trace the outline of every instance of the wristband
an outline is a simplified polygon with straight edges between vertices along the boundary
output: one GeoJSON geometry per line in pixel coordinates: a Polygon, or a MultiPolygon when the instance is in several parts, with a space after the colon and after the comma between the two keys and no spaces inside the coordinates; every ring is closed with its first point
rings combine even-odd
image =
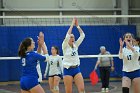
{"type": "Polygon", "coordinates": [[[80,27],[78,24],[77,28],[79,29],[80,27]]]}

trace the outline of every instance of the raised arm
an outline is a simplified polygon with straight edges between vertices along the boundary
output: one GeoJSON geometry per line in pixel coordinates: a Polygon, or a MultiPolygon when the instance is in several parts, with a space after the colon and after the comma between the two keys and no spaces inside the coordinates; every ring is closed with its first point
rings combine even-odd
{"type": "Polygon", "coordinates": [[[72,23],[69,29],[68,30],[68,31],[64,40],[62,44],[62,49],[66,47],[70,38],[70,36],[72,32],[73,27],[75,23],[75,18],[74,20],[73,18],[72,23]]]}
{"type": "Polygon", "coordinates": [[[39,45],[38,44],[37,53],[41,54],[41,46],[39,45]]]}
{"type": "Polygon", "coordinates": [[[46,57],[45,63],[46,62],[49,60],[48,50],[44,40],[44,36],[43,32],[40,32],[38,38],[38,45],[37,52],[42,55],[46,57]]]}
{"type": "Polygon", "coordinates": [[[85,35],[83,31],[80,27],[78,23],[78,21],[79,20],[75,19],[75,24],[80,34],[80,36],[76,42],[76,45],[79,46],[81,44],[85,37],[85,35]]]}
{"type": "Polygon", "coordinates": [[[121,37],[119,40],[120,45],[119,54],[119,58],[122,59],[123,57],[123,49],[124,41],[122,41],[121,37]]]}
{"type": "Polygon", "coordinates": [[[41,54],[41,48],[43,44],[43,41],[40,40],[40,38],[42,34],[42,31],[41,33],[40,31],[39,36],[37,36],[38,40],[37,39],[38,44],[37,53],[41,54]]]}
{"type": "Polygon", "coordinates": [[[44,55],[48,54],[48,50],[46,45],[44,41],[44,44],[42,46],[42,50],[44,55]]]}
{"type": "Polygon", "coordinates": [[[78,21],[78,20],[79,19],[75,18],[75,24],[80,34],[84,32],[83,31],[80,27],[78,21]]]}
{"type": "Polygon", "coordinates": [[[68,30],[67,34],[69,34],[69,36],[72,32],[73,27],[75,23],[75,19],[73,19],[70,27],[68,30]]]}
{"type": "Polygon", "coordinates": [[[41,53],[41,49],[42,50],[44,55],[48,54],[48,50],[44,40],[44,36],[43,32],[41,32],[39,33],[38,42],[38,47],[37,52],[40,53],[41,53]]]}

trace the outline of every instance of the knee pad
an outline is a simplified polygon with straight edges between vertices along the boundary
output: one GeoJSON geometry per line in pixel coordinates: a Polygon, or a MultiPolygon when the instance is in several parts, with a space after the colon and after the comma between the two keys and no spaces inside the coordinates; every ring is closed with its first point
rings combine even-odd
{"type": "Polygon", "coordinates": [[[55,91],[59,91],[59,86],[54,86],[53,90],[55,91]]]}
{"type": "Polygon", "coordinates": [[[127,87],[123,87],[122,90],[123,93],[129,93],[129,88],[127,87]]]}

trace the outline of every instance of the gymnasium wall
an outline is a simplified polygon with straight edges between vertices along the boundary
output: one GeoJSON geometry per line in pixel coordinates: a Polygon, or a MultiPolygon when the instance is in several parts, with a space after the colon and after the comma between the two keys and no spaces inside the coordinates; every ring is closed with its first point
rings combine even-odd
{"type": "MultiPolygon", "coordinates": [[[[50,54],[50,49],[52,45],[56,45],[59,47],[60,51],[60,55],[62,55],[62,51],[61,47],[63,39],[64,39],[69,26],[38,26],[40,27],[34,26],[17,26],[12,27],[2,26],[0,28],[0,57],[9,57],[17,56],[18,47],[20,43],[24,38],[28,37],[32,37],[36,43],[36,48],[37,46],[37,36],[40,31],[43,31],[45,35],[45,41],[48,47],[50,54]]],[[[130,32],[136,35],[136,26],[134,25],[118,25],[114,26],[81,26],[81,27],[84,31],[86,36],[85,39],[79,48],[79,55],[95,55],[99,54],[99,47],[102,45],[106,46],[107,50],[111,52],[113,54],[117,54],[119,49],[119,38],[122,37],[123,34],[127,32],[130,32]]],[[[0,60],[0,81],[13,81],[18,80],[20,79],[21,71],[20,61],[18,60],[0,60]]],[[[97,58],[83,58],[85,59],[81,59],[81,66],[80,64],[81,71],[84,77],[85,78],[89,78],[90,71],[91,72],[94,68],[95,64],[97,60],[97,58]]],[[[115,66],[116,69],[114,73],[111,73],[111,76],[114,77],[121,77],[122,61],[117,58],[114,58],[115,66]]],[[[80,37],[79,36],[78,30],[74,27],[73,32],[74,33],[76,38],[80,37]]],[[[42,62],[41,63],[42,73],[44,74],[46,63],[42,62]]],[[[97,71],[99,75],[99,71],[97,69],[97,71]]]]}
{"type": "MultiPolygon", "coordinates": [[[[36,0],[21,0],[23,1],[19,0],[4,0],[3,3],[5,7],[5,8],[18,9],[24,9],[22,8],[27,9],[52,9],[59,8],[59,5],[60,1],[62,2],[62,4],[63,8],[67,9],[67,8],[71,9],[72,8],[76,8],[75,6],[77,5],[82,7],[85,8],[113,8],[114,3],[116,2],[118,8],[121,8],[121,0],[104,0],[106,1],[101,0],[57,0],[58,1],[54,0],[38,0],[40,1],[36,0]],[[35,3],[32,3],[33,2],[35,3]]],[[[130,8],[140,8],[139,4],[140,2],[139,0],[127,0],[131,3],[129,3],[130,8]]]]}
{"type": "MultiPolygon", "coordinates": [[[[38,0],[40,1],[36,0],[26,0],[22,1],[18,0],[11,0],[13,1],[9,0],[11,1],[7,0],[4,0],[4,4],[6,7],[7,8],[20,8],[18,9],[23,8],[30,9],[34,8],[38,9],[36,8],[40,9],[38,8],[43,9],[49,9],[53,8],[51,9],[59,8],[59,4],[60,0],[38,0]],[[30,3],[33,2],[35,3],[30,3]]],[[[63,1],[63,8],[77,8],[75,7],[75,3],[76,3],[80,6],[87,8],[111,8],[113,7],[112,2],[113,4],[113,0],[108,0],[104,1],[100,0],[86,0],[86,3],[85,0],[77,0],[79,1],[73,0],[61,0],[62,3],[63,1]]]]}

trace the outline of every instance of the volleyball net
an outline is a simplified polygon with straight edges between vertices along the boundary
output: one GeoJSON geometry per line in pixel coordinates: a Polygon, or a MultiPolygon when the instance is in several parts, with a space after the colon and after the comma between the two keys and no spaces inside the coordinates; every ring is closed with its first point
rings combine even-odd
{"type": "MultiPolygon", "coordinates": [[[[113,33],[114,37],[110,38],[110,40],[115,39],[116,36],[120,36],[120,37],[126,32],[131,32],[135,34],[139,34],[140,30],[140,15],[81,15],[73,16],[68,15],[70,16],[0,16],[0,23],[1,35],[0,35],[2,38],[1,37],[1,42],[5,42],[5,46],[6,44],[8,47],[8,42],[12,43],[13,42],[17,41],[15,40],[11,40],[9,39],[13,37],[12,36],[16,35],[15,37],[17,36],[16,40],[21,35],[20,32],[21,30],[21,33],[26,34],[27,38],[29,36],[33,37],[37,36],[36,32],[34,35],[34,32],[41,31],[46,31],[46,33],[49,33],[49,32],[53,34],[53,35],[52,38],[50,33],[49,35],[48,41],[50,39],[54,39],[53,36],[57,35],[56,36],[56,42],[58,39],[58,42],[63,40],[64,38],[64,33],[65,34],[72,21],[72,20],[75,16],[78,20],[80,26],[84,26],[83,29],[85,29],[88,33],[88,34],[87,38],[89,35],[91,40],[92,36],[91,35],[92,34],[94,30],[97,34],[96,29],[99,33],[99,36],[95,36],[99,38],[101,36],[108,34],[113,34],[111,33],[107,33],[112,30],[112,33],[114,29],[116,33],[113,33]],[[101,31],[104,29],[107,31],[105,32],[101,31]],[[128,27],[125,28],[125,25],[126,26],[128,27]],[[88,31],[86,30],[90,30],[92,31],[88,31]],[[53,30],[54,32],[54,33],[52,32],[53,30]],[[63,34],[63,35],[59,35],[62,34],[63,34]],[[92,33],[90,34],[90,32],[92,33]],[[5,38],[6,40],[4,40],[5,38]],[[124,26],[124,29],[123,27],[124,26]],[[20,34],[17,34],[18,33],[20,34]],[[114,35],[115,34],[117,35],[114,35]]],[[[0,46],[1,50],[6,51],[8,50],[9,52],[9,49],[3,48],[5,47],[1,44],[0,46]]],[[[96,55],[90,56],[92,55],[89,55],[85,58],[97,57],[96,55]]],[[[12,56],[11,59],[18,59],[18,57],[12,58],[12,56]]],[[[114,57],[118,57],[118,55],[114,55],[114,57]]],[[[1,60],[5,58],[3,57],[4,58],[0,58],[1,60]]],[[[81,58],[84,58],[82,55],[81,58]]],[[[95,37],[93,34],[93,38],[95,37]]],[[[6,57],[9,59],[10,57],[6,57]]],[[[88,54],[87,52],[86,54],[88,54]]],[[[1,56],[3,56],[2,54],[1,56]]],[[[12,53],[12,50],[11,51],[12,53]]]]}
{"type": "Polygon", "coordinates": [[[83,15],[79,16],[81,15],[75,16],[69,15],[67,16],[0,16],[0,19],[1,25],[6,26],[55,26],[62,25],[60,26],[70,25],[72,20],[74,17],[78,18],[78,20],[81,26],[82,25],[122,25],[139,24],[140,20],[140,15],[83,15]]]}

